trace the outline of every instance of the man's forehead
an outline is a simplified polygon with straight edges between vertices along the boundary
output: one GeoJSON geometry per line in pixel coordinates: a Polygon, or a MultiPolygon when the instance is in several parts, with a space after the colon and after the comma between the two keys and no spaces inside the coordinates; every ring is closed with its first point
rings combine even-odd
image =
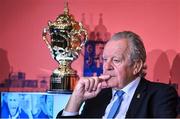
{"type": "Polygon", "coordinates": [[[110,51],[114,51],[118,50],[121,51],[119,50],[123,51],[127,49],[128,47],[128,40],[124,39],[120,39],[122,40],[112,40],[108,41],[106,45],[105,44],[105,49],[104,50],[109,52],[110,51]]]}
{"type": "Polygon", "coordinates": [[[10,99],[18,99],[19,98],[19,94],[8,94],[7,98],[10,99]]]}

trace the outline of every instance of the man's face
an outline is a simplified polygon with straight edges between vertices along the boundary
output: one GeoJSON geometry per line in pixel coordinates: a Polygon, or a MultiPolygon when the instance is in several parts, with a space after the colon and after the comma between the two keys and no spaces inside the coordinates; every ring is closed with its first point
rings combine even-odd
{"type": "Polygon", "coordinates": [[[121,89],[122,88],[132,81],[134,77],[133,72],[133,66],[130,65],[130,56],[129,58],[130,51],[128,41],[125,39],[121,39],[123,40],[116,40],[118,41],[113,40],[109,41],[106,45],[104,49],[103,56],[104,63],[103,66],[104,74],[107,74],[111,76],[111,77],[107,82],[107,86],[109,87],[121,89]]]}
{"type": "Polygon", "coordinates": [[[13,93],[11,93],[7,95],[7,102],[10,113],[12,116],[16,116],[15,115],[19,106],[19,94],[13,93]]]}

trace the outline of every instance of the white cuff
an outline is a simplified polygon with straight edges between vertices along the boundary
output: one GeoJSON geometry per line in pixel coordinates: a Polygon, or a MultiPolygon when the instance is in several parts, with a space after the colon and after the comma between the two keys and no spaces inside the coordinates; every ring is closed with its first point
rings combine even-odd
{"type": "Polygon", "coordinates": [[[79,114],[78,112],[68,112],[63,110],[62,116],[75,116],[79,114]]]}

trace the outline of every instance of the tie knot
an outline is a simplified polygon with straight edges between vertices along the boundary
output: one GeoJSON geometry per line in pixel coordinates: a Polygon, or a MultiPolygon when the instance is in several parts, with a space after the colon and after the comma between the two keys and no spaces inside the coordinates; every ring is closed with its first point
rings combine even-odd
{"type": "Polygon", "coordinates": [[[117,91],[116,91],[115,95],[118,95],[116,96],[121,97],[125,92],[121,90],[117,91]]]}

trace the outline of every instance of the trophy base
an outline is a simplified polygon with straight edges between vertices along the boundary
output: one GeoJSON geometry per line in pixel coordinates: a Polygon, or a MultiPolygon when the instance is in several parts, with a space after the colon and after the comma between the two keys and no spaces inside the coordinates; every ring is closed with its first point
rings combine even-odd
{"type": "Polygon", "coordinates": [[[62,76],[58,74],[53,73],[51,76],[50,83],[50,89],[47,91],[50,93],[72,93],[73,90],[75,86],[77,81],[78,81],[79,78],[77,74],[67,74],[62,76]]]}

